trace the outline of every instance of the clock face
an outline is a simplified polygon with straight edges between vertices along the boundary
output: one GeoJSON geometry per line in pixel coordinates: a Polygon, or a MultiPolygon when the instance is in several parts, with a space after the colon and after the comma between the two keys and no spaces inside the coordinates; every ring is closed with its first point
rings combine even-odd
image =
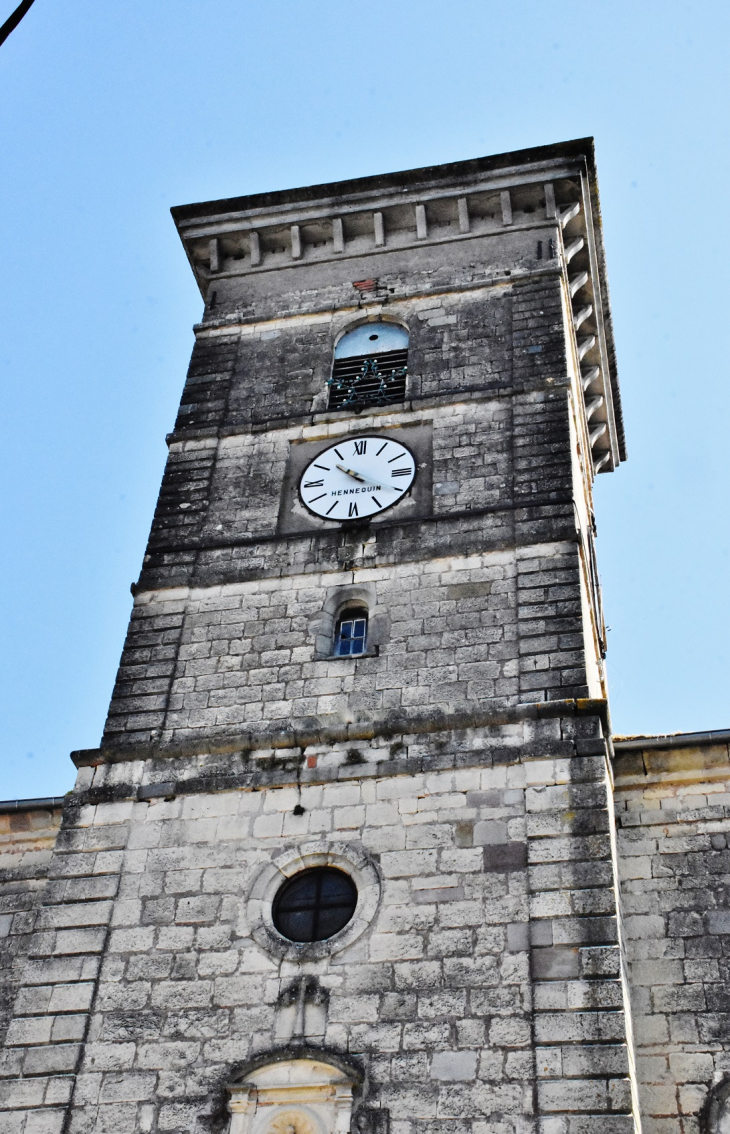
{"type": "Polygon", "coordinates": [[[381,436],[365,436],[343,439],[322,452],[307,466],[300,480],[299,488],[302,501],[309,510],[319,516],[334,521],[342,521],[366,518],[380,513],[396,504],[412,486],[416,473],[416,461],[410,450],[400,443],[381,436]]]}

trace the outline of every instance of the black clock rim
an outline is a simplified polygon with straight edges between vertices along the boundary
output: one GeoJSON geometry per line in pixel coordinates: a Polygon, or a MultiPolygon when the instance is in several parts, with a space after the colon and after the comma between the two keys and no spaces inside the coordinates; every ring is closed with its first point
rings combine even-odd
{"type": "Polygon", "coordinates": [[[381,434],[362,433],[348,434],[344,439],[326,445],[308,461],[298,478],[297,485],[297,493],[304,508],[311,514],[324,522],[339,526],[362,526],[389,510],[402,501],[414,487],[418,474],[418,463],[415,455],[410,447],[402,441],[387,437],[381,434]],[[408,452],[413,461],[414,475],[407,490],[391,503],[386,505],[377,512],[367,516],[332,520],[328,519],[312,509],[303,498],[301,486],[305,476],[313,463],[326,452],[345,442],[359,439],[367,439],[392,441],[408,452]]]}

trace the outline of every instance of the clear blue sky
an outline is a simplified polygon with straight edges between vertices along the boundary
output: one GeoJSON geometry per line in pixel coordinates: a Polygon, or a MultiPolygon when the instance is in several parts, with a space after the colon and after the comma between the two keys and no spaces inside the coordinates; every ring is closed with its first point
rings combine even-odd
{"type": "MultiPolygon", "coordinates": [[[[462,0],[375,0],[359,5],[335,0],[38,0],[0,52],[1,246],[0,360],[3,370],[1,659],[2,798],[60,794],[74,783],[68,751],[98,744],[115,673],[166,453],[163,436],[172,427],[201,303],[167,209],[172,205],[457,160],[588,135],[596,137],[609,274],[629,449],[628,464],[597,481],[598,547],[608,624],[613,726],[622,733],[730,728],[728,556],[728,235],[728,6],[715,0],[704,3],[462,0]]],[[[17,0],[1,0],[4,19],[17,0]]]]}

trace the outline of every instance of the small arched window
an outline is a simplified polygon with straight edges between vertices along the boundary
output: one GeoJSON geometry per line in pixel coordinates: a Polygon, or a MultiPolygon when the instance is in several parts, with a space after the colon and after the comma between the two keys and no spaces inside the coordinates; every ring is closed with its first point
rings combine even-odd
{"type": "Polygon", "coordinates": [[[333,372],[330,382],[329,409],[351,409],[358,410],[370,405],[382,405],[405,400],[409,335],[404,328],[391,323],[377,322],[362,325],[344,335],[336,345],[333,372]]]}
{"type": "Polygon", "coordinates": [[[350,656],[363,654],[366,650],[368,621],[368,612],[363,608],[348,608],[341,614],[336,623],[334,647],[334,656],[350,656]]]}

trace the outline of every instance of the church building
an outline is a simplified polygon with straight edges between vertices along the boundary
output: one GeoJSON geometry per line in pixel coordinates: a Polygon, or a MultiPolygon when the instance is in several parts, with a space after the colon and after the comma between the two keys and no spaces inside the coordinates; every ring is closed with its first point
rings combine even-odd
{"type": "Polygon", "coordinates": [[[729,1134],[730,1120],[730,732],[623,738],[612,735],[605,668],[606,638],[597,563],[593,484],[626,458],[593,145],[585,139],[464,162],[174,208],[173,217],[204,303],[144,561],[101,746],[74,752],[76,786],[66,797],[0,803],[0,1134],[640,1134],[729,1134]]]}

